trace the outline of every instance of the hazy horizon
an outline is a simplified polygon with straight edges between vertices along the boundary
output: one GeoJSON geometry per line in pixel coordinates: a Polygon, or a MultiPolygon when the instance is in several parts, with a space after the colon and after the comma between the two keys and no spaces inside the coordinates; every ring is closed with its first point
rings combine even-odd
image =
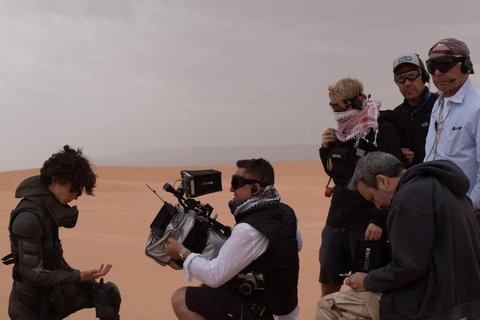
{"type": "MultiPolygon", "coordinates": [[[[397,3],[375,0],[362,2],[351,0],[333,2],[308,0],[290,1],[231,1],[209,0],[196,2],[111,0],[98,1],[20,0],[16,1],[0,1],[0,22],[2,41],[2,58],[0,84],[1,135],[0,171],[40,167],[47,158],[67,144],[73,147],[81,147],[92,160],[131,153],[176,148],[186,151],[196,147],[211,148],[312,145],[319,145],[324,128],[335,125],[328,103],[327,86],[344,77],[350,76],[362,80],[367,94],[382,101],[382,109],[392,109],[403,100],[392,78],[392,62],[399,54],[415,51],[425,60],[429,48],[440,38],[457,37],[469,46],[474,67],[480,70],[480,19],[480,1],[451,2],[447,1],[428,2],[408,0],[397,3]]],[[[480,85],[477,75],[472,75],[473,84],[480,85]]]]}
{"type": "MultiPolygon", "coordinates": [[[[222,147],[196,147],[185,149],[176,149],[176,148],[156,150],[142,150],[107,156],[102,156],[93,158],[88,155],[85,155],[92,163],[96,167],[102,166],[125,167],[202,167],[235,166],[236,160],[262,157],[273,163],[302,161],[319,160],[318,145],[286,145],[284,146],[264,146],[252,147],[244,146],[222,147]]],[[[43,162],[35,166],[27,168],[0,170],[0,173],[5,172],[23,170],[37,169],[42,166],[43,162]]]]}

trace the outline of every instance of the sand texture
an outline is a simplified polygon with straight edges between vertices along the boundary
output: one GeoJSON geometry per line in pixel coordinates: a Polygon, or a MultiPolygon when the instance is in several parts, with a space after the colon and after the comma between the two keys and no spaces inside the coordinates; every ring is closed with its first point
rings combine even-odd
{"type": "MultiPolygon", "coordinates": [[[[173,183],[179,179],[181,169],[208,169],[212,167],[167,168],[153,167],[96,167],[95,171],[98,176],[98,184],[95,197],[83,196],[71,204],[79,206],[80,214],[77,226],[73,229],[60,228],[60,237],[63,243],[66,261],[74,268],[81,270],[98,268],[101,263],[113,263],[113,267],[105,280],[116,282],[122,294],[121,318],[131,320],[176,319],[170,304],[171,294],[179,287],[189,285],[199,285],[198,280],[191,283],[184,282],[184,273],[167,267],[162,267],[144,254],[146,240],[149,233],[149,226],[162,204],[160,200],[144,185],[148,183],[165,200],[172,203],[177,202],[175,198],[161,189],[166,182],[173,183]]],[[[276,186],[284,202],[291,206],[297,213],[304,244],[300,257],[299,302],[301,310],[299,319],[314,319],[316,303],[320,295],[318,252],[321,238],[321,231],[324,225],[330,201],[324,195],[327,179],[320,161],[303,161],[273,163],[276,173],[276,186]]],[[[15,188],[25,178],[38,174],[38,169],[4,172],[0,173],[0,257],[10,253],[10,246],[8,238],[8,224],[10,212],[18,202],[14,197],[15,188]]],[[[228,209],[227,203],[232,197],[229,188],[231,176],[235,170],[235,166],[212,168],[222,172],[223,191],[203,196],[196,199],[213,206],[220,222],[232,226],[234,220],[228,209]]],[[[8,319],[7,308],[11,285],[11,266],[0,265],[0,319],[8,319]]],[[[94,309],[78,311],[67,319],[94,319],[94,309]]]]}

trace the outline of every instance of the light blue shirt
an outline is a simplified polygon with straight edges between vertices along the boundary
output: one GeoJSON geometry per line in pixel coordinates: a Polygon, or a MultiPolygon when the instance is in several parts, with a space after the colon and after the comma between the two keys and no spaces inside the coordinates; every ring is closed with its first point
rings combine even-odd
{"type": "Polygon", "coordinates": [[[450,100],[442,107],[445,97],[441,92],[437,100],[432,109],[429,128],[425,148],[425,161],[444,159],[452,161],[461,168],[470,181],[470,188],[467,194],[472,200],[474,209],[480,209],[480,174],[479,170],[480,158],[480,89],[474,86],[468,78],[460,89],[454,96],[445,99],[450,100]]]}

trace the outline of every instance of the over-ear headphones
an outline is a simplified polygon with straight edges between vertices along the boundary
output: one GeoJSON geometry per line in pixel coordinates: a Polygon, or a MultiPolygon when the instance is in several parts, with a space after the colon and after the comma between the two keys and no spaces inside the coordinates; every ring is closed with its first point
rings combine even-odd
{"type": "Polygon", "coordinates": [[[474,74],[473,64],[472,63],[470,59],[470,57],[466,57],[464,61],[463,61],[461,65],[461,69],[462,73],[467,74],[474,74]]]}
{"type": "Polygon", "coordinates": [[[430,74],[426,71],[425,66],[419,55],[420,54],[415,53],[416,57],[417,56],[419,64],[419,66],[421,69],[422,78],[422,82],[425,83],[430,81],[430,74]]]}
{"type": "Polygon", "coordinates": [[[251,190],[252,194],[255,194],[258,190],[257,186],[254,184],[253,183],[251,190]]]}
{"type": "Polygon", "coordinates": [[[352,105],[353,109],[356,109],[361,110],[363,108],[363,104],[362,100],[358,99],[358,97],[354,97],[350,99],[351,103],[351,107],[352,105]]]}
{"type": "Polygon", "coordinates": [[[422,74],[422,82],[425,83],[430,81],[430,75],[427,71],[426,73],[426,70],[422,68],[421,72],[422,74]]]}

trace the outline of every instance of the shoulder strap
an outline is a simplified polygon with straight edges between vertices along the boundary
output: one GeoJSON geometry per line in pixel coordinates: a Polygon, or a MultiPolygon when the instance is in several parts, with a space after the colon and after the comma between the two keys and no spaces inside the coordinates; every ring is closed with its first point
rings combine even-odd
{"type": "Polygon", "coordinates": [[[20,202],[14,210],[12,210],[11,215],[9,226],[9,230],[11,234],[13,234],[12,230],[12,226],[15,219],[23,212],[28,211],[34,214],[38,219],[43,228],[44,224],[45,216],[46,215],[45,208],[39,197],[24,197],[20,202]],[[37,211],[37,208],[40,208],[40,212],[37,211]]]}
{"type": "Polygon", "coordinates": [[[32,213],[36,216],[39,221],[43,231],[42,240],[45,240],[49,234],[46,232],[48,228],[53,236],[54,234],[54,239],[58,239],[58,230],[55,228],[54,223],[46,223],[47,217],[49,215],[49,211],[42,201],[41,197],[37,196],[30,196],[22,199],[18,206],[12,211],[9,226],[10,235],[13,236],[12,227],[14,221],[18,215],[23,212],[28,211],[32,213]]]}

